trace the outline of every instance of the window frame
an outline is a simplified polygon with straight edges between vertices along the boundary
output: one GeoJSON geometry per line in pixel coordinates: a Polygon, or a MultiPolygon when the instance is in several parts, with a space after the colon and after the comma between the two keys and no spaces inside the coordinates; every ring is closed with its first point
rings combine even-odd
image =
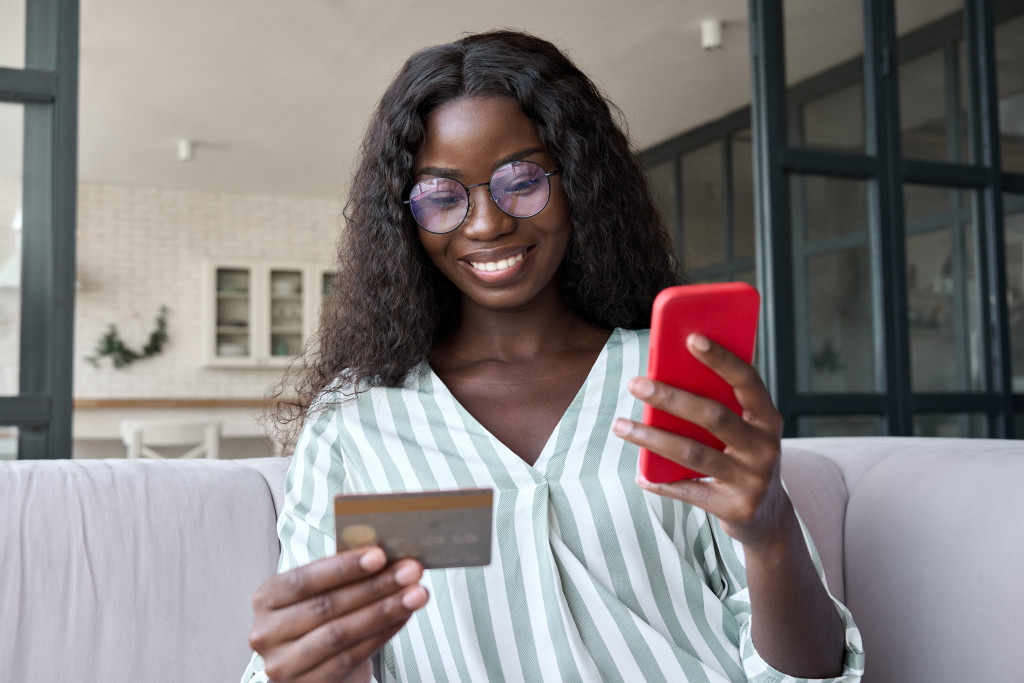
{"type": "MultiPolygon", "coordinates": [[[[786,436],[796,436],[799,418],[877,416],[884,434],[912,435],[915,416],[943,413],[985,413],[989,437],[1012,437],[1014,414],[1024,412],[1024,394],[1013,394],[1007,309],[1003,211],[1003,193],[1024,193],[1024,174],[1005,173],[1000,166],[1000,135],[995,67],[995,24],[1023,13],[1021,5],[1003,0],[964,0],[964,10],[897,37],[894,0],[863,0],[864,54],[787,88],[786,84],[783,0],[749,0],[753,95],[751,106],[642,152],[640,158],[645,167],[681,156],[688,151],[720,139],[727,151],[730,135],[749,126],[753,133],[757,276],[763,302],[758,351],[765,380],[786,422],[786,436]],[[868,239],[872,264],[877,392],[832,394],[798,391],[796,346],[789,341],[797,329],[797,298],[790,178],[793,174],[862,180],[868,183],[868,239]],[[906,250],[906,234],[917,232],[904,215],[903,187],[906,183],[973,192],[972,219],[977,233],[983,366],[988,373],[983,392],[915,393],[911,385],[906,250]],[[899,110],[899,63],[939,49],[956,91],[960,77],[957,51],[960,39],[966,55],[968,130],[962,130],[956,115],[946,143],[961,148],[961,135],[969,133],[971,160],[937,161],[903,158],[899,110]],[[794,134],[805,103],[858,83],[863,87],[865,149],[861,153],[803,147],[794,134]]],[[[681,245],[681,210],[673,227],[681,245]]],[[[731,178],[726,178],[725,197],[732,197],[731,178]]],[[[724,228],[732,239],[732,215],[724,228]]],[[[699,278],[711,269],[705,268],[690,273],[699,278]]],[[[947,97],[947,110],[959,103],[947,97]]]]}
{"type": "Polygon", "coordinates": [[[19,390],[17,395],[0,397],[0,425],[18,427],[18,459],[70,459],[72,451],[72,400],[74,323],[79,23],[79,0],[26,0],[26,68],[0,68],[0,101],[24,106],[24,156],[22,168],[22,268],[19,390]]]}

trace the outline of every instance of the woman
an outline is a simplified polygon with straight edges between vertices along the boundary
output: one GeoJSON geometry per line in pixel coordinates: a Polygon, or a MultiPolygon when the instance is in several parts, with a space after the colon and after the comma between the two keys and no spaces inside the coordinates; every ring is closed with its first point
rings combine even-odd
{"type": "Polygon", "coordinates": [[[496,31],[421,51],[411,57],[382,98],[367,136],[347,211],[336,303],[324,316],[317,354],[301,383],[300,412],[308,411],[287,480],[280,569],[254,596],[253,662],[243,680],[312,681],[369,679],[371,654],[381,647],[386,680],[794,680],[788,677],[857,679],[863,663],[857,633],[846,609],[829,599],[779,477],[781,420],[755,370],[701,336],[688,339],[688,350],[731,383],[745,412],[742,419],[702,398],[645,379],[648,318],[655,293],[676,282],[672,257],[641,171],[606,102],[590,81],[552,45],[529,35],[496,31]],[[496,495],[493,562],[484,568],[424,571],[413,559],[387,566],[380,548],[335,553],[330,502],[335,494],[490,486],[496,495]],[[637,423],[644,401],[707,427],[727,444],[724,454],[637,423]],[[635,477],[639,445],[715,477],[658,486],[635,477]]]}

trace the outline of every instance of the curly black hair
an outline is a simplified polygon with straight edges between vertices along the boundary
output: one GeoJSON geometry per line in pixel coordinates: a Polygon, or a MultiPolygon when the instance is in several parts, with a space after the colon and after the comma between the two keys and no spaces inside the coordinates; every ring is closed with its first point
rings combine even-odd
{"type": "Polygon", "coordinates": [[[459,322],[459,292],[431,263],[417,238],[417,227],[403,201],[413,185],[414,161],[424,141],[426,117],[442,105],[465,96],[512,98],[535,125],[547,150],[559,161],[573,229],[560,274],[562,300],[583,320],[601,327],[647,328],[653,299],[660,290],[682,280],[642,169],[620,124],[621,113],[571,60],[550,42],[519,32],[495,31],[469,35],[452,43],[423,49],[412,55],[384,93],[369,124],[344,214],[332,294],[325,303],[318,332],[276,389],[275,422],[286,427],[301,419],[319,394],[332,382],[345,393],[399,384],[459,322]]]}

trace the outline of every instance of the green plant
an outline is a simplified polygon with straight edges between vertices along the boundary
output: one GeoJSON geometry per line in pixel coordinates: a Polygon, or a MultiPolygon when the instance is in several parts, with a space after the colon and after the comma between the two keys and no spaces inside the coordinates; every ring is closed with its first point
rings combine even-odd
{"type": "Polygon", "coordinates": [[[120,369],[138,360],[152,357],[160,353],[168,340],[167,325],[168,306],[161,306],[156,321],[156,328],[150,335],[148,343],[143,347],[142,351],[136,351],[126,346],[121,338],[115,325],[110,324],[106,333],[100,338],[95,349],[95,355],[85,358],[95,367],[99,367],[99,362],[102,357],[109,356],[115,369],[120,369]]]}

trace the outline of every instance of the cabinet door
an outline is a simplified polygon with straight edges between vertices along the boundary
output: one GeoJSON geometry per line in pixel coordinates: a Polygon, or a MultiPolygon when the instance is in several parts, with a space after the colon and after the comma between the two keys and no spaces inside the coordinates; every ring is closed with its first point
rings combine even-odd
{"type": "Polygon", "coordinates": [[[308,312],[305,302],[308,298],[306,278],[303,268],[270,266],[268,271],[267,328],[263,331],[268,363],[274,365],[284,365],[288,360],[302,352],[309,325],[308,312]]]}
{"type": "Polygon", "coordinates": [[[207,364],[228,365],[249,365],[253,363],[257,353],[255,333],[257,324],[256,305],[260,285],[259,274],[253,267],[244,265],[212,265],[207,267],[208,285],[204,301],[211,307],[205,318],[204,345],[204,360],[207,364]]]}
{"type": "Polygon", "coordinates": [[[307,338],[311,337],[316,331],[319,324],[324,300],[331,294],[335,272],[327,266],[318,266],[307,269],[307,289],[309,294],[306,300],[307,321],[306,332],[307,338]]]}

